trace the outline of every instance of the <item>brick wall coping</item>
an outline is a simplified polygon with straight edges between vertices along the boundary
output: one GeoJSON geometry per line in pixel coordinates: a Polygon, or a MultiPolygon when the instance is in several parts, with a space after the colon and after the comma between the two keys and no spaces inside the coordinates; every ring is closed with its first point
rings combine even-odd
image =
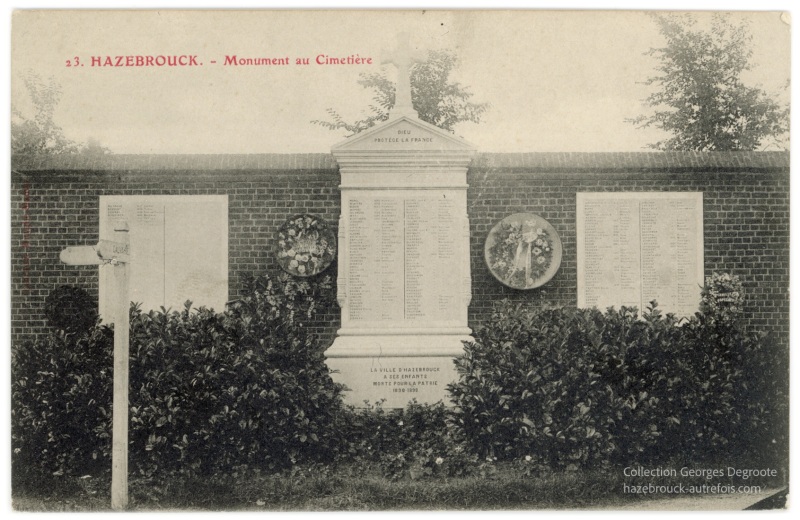
{"type": "MultiPolygon", "coordinates": [[[[478,153],[471,166],[478,169],[519,169],[539,171],[619,171],[643,170],[648,171],[681,171],[788,170],[790,165],[789,152],[552,152],[535,152],[531,153],[478,153]]],[[[12,171],[19,173],[54,171],[167,171],[306,170],[336,170],[338,166],[333,156],[325,153],[303,154],[164,154],[160,155],[136,154],[113,154],[101,156],[68,156],[60,158],[42,158],[27,156],[12,157],[12,171]]]]}

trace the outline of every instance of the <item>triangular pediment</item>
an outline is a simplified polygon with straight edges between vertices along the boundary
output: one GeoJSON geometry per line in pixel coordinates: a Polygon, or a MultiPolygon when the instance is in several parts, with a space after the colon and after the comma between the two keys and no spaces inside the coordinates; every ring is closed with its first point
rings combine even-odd
{"type": "Polygon", "coordinates": [[[334,154],[339,151],[471,151],[475,149],[470,143],[442,129],[418,119],[405,116],[400,117],[386,121],[334,145],[331,150],[334,154]]]}

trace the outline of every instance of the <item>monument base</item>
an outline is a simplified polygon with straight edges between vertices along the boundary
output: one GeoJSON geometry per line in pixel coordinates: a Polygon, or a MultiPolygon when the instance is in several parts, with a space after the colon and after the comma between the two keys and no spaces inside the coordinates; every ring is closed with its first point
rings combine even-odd
{"type": "Polygon", "coordinates": [[[463,354],[463,341],[475,341],[468,335],[399,335],[338,336],[326,353],[326,363],[333,372],[332,377],[335,382],[344,384],[347,388],[344,397],[346,403],[356,406],[364,406],[366,401],[371,405],[383,399],[383,408],[403,408],[413,399],[420,403],[432,404],[440,401],[450,405],[447,385],[457,380],[458,376],[453,362],[454,358],[463,354]]]}

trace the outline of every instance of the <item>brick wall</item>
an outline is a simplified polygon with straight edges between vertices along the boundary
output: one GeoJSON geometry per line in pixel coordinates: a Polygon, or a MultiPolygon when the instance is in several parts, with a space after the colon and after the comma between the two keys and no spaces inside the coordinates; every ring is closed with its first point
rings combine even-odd
{"type": "MultiPolygon", "coordinates": [[[[747,312],[754,327],[775,332],[786,342],[788,338],[789,222],[789,160],[787,153],[699,153],[484,154],[477,157],[469,171],[468,211],[470,216],[473,293],[469,324],[473,327],[485,321],[494,302],[506,298],[538,304],[574,305],[576,300],[575,194],[580,191],[703,191],[704,195],[705,272],[726,271],[742,276],[748,292],[747,312]],[[502,218],[516,212],[539,213],[557,229],[565,250],[558,274],[540,290],[514,291],[495,281],[483,261],[483,246],[488,231],[502,218]]],[[[320,215],[335,227],[340,213],[337,165],[330,154],[258,155],[130,156],[120,155],[41,162],[16,157],[13,165],[11,198],[12,342],[44,333],[43,300],[56,285],[81,285],[97,295],[97,267],[70,267],[59,263],[58,252],[68,245],[95,243],[98,235],[98,204],[100,195],[149,195],[227,194],[229,198],[229,259],[231,299],[237,297],[242,273],[276,272],[271,239],[280,225],[292,214],[307,212],[320,215]]],[[[338,307],[321,317],[320,328],[325,342],[330,341],[339,325],[338,307]]]]}
{"type": "Polygon", "coordinates": [[[575,305],[577,299],[576,192],[628,192],[701,191],[704,197],[705,274],[727,271],[742,278],[748,297],[745,311],[753,327],[775,333],[788,345],[789,317],[789,186],[788,157],[775,154],[739,154],[663,154],[619,154],[537,154],[489,156],[470,170],[468,210],[470,216],[473,294],[469,323],[474,326],[485,320],[494,302],[505,298],[543,305],[575,305]],[[504,217],[517,212],[537,213],[549,221],[560,235],[564,252],[560,269],[553,279],[539,290],[523,291],[510,289],[495,281],[484,261],[484,241],[491,228],[504,217]]]}
{"type": "MultiPolygon", "coordinates": [[[[243,273],[277,273],[279,269],[274,261],[274,236],[281,224],[292,215],[306,212],[320,215],[335,228],[338,222],[339,210],[338,174],[332,156],[320,154],[303,156],[187,156],[117,156],[97,164],[72,164],[60,169],[22,170],[15,167],[12,183],[12,342],[45,333],[44,298],[59,284],[81,285],[97,297],[97,266],[69,266],[59,263],[59,251],[70,245],[96,243],[99,229],[99,195],[172,195],[227,194],[229,209],[229,292],[231,298],[238,296],[243,273]]],[[[322,332],[331,340],[338,326],[339,315],[336,307],[322,317],[322,332]]],[[[326,274],[336,274],[335,265],[326,274]]]]}

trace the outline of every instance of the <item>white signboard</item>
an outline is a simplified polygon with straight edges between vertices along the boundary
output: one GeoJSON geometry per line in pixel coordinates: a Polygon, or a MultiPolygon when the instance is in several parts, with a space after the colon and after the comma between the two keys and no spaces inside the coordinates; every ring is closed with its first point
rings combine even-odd
{"type": "Polygon", "coordinates": [[[577,193],[577,269],[578,307],[596,307],[602,310],[608,307],[635,306],[642,312],[652,300],[657,301],[660,311],[688,317],[698,310],[701,288],[704,282],[703,199],[701,192],[577,193]]]}
{"type": "MultiPolygon", "coordinates": [[[[227,195],[180,196],[164,195],[100,196],[100,241],[113,239],[115,222],[126,221],[130,229],[130,301],[140,303],[144,311],[162,308],[182,309],[185,301],[191,300],[194,307],[206,306],[221,312],[228,298],[228,204],[227,195]]],[[[106,292],[108,285],[107,274],[100,270],[100,313],[106,317],[108,306],[106,292]]]]}

